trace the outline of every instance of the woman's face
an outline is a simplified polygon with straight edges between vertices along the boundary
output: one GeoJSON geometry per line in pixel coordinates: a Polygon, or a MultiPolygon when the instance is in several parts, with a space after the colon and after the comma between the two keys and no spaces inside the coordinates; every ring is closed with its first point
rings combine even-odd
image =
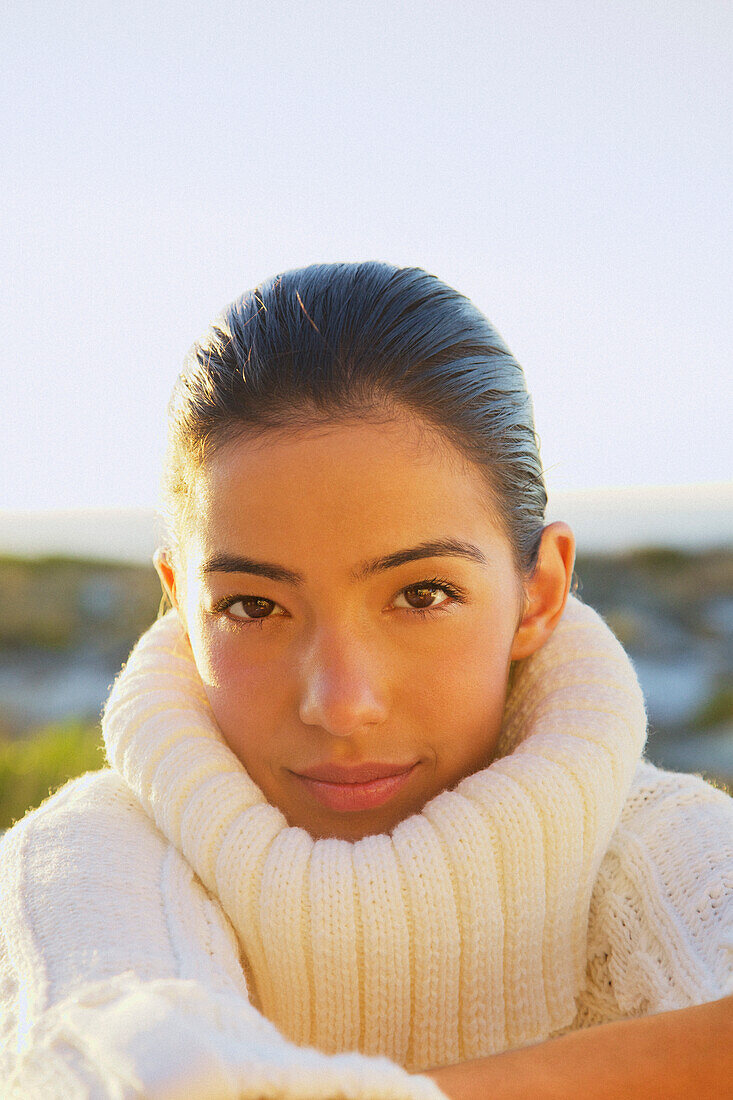
{"type": "Polygon", "coordinates": [[[229,746],[271,803],[280,807],[290,825],[302,827],[313,836],[352,839],[388,831],[439,793],[492,761],[500,731],[515,631],[522,615],[523,593],[506,536],[487,511],[484,480],[447,444],[416,418],[397,414],[390,422],[330,425],[288,437],[273,434],[224,446],[199,476],[185,548],[185,575],[176,577],[173,589],[213,713],[229,746]]]}

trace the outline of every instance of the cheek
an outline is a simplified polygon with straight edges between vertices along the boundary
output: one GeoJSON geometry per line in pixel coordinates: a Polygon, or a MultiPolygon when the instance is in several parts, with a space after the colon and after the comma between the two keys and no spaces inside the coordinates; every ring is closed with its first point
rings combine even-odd
{"type": "Polygon", "coordinates": [[[286,689],[282,675],[276,675],[272,662],[254,662],[247,659],[245,648],[240,639],[226,634],[219,636],[198,632],[190,636],[194,657],[208,700],[217,723],[229,744],[234,748],[246,743],[254,736],[261,742],[261,735],[277,723],[286,689]]]}
{"type": "Polygon", "coordinates": [[[467,652],[462,661],[459,654],[446,666],[442,678],[442,707],[453,727],[465,727],[480,722],[501,717],[503,713],[510,662],[508,653],[499,655],[495,660],[477,660],[475,653],[467,652]]]}
{"type": "Polygon", "coordinates": [[[510,659],[513,631],[504,619],[494,622],[468,623],[466,629],[454,631],[449,643],[443,646],[439,661],[435,661],[435,669],[439,668],[447,689],[465,697],[490,700],[503,695],[510,659]]]}
{"type": "Polygon", "coordinates": [[[434,689],[429,695],[424,712],[426,720],[430,718],[431,728],[445,731],[447,739],[444,743],[446,763],[465,761],[470,766],[494,749],[501,729],[510,667],[511,631],[487,630],[456,640],[444,654],[440,666],[440,674],[434,677],[434,689]]]}

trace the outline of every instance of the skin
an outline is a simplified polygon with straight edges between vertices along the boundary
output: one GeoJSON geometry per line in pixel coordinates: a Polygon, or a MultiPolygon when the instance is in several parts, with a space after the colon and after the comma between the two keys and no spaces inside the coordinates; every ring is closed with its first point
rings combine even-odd
{"type": "Polygon", "coordinates": [[[451,1100],[573,1100],[592,1096],[596,1100],[718,1100],[730,1096],[733,1077],[733,996],[709,1003],[630,1020],[624,1020],[574,1032],[548,1042],[486,1058],[436,1069],[428,1074],[451,1100]]]}
{"type": "Polygon", "coordinates": [[[271,803],[280,807],[290,825],[302,827],[314,836],[351,840],[388,831],[439,793],[491,762],[499,736],[511,662],[530,655],[549,638],[565,607],[575,555],[572,531],[562,522],[545,527],[537,569],[529,579],[518,575],[509,542],[489,503],[485,478],[432,428],[398,412],[386,421],[322,425],[296,434],[241,439],[220,449],[199,473],[182,562],[176,563],[162,550],[154,558],[163,586],[182,617],[213,713],[228,744],[271,803]],[[404,787],[382,807],[346,812],[324,808],[295,774],[322,764],[353,765],[368,760],[415,767],[404,787]],[[483,563],[445,553],[403,563],[356,579],[352,573],[360,564],[434,539],[460,539],[479,548],[483,563]],[[203,564],[221,553],[273,563],[303,575],[301,584],[220,568],[206,572],[203,564]],[[231,607],[215,610],[219,600],[240,597],[231,607]],[[452,590],[422,585],[437,578],[452,590]]]}

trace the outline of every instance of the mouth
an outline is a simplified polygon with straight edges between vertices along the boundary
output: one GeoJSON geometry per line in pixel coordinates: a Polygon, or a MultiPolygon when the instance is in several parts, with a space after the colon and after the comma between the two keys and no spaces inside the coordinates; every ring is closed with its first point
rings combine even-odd
{"type": "Polygon", "coordinates": [[[326,808],[340,812],[352,812],[376,808],[386,803],[404,787],[417,767],[419,762],[406,765],[367,763],[351,767],[327,765],[309,769],[308,773],[291,773],[312,797],[326,808]]]}

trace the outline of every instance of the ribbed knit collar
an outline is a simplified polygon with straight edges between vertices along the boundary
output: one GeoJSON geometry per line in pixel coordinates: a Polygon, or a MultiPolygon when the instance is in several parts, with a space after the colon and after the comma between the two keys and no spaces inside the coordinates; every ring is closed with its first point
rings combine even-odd
{"type": "Polygon", "coordinates": [[[498,758],[399,824],[392,833],[355,840],[314,839],[302,829],[288,826],[283,814],[265,798],[226,743],[214,719],[177,613],[170,611],[142,636],[113,687],[102,722],[108,757],[158,827],[181,852],[208,890],[218,898],[238,935],[252,1002],[292,1040],[330,1052],[354,1049],[386,1056],[411,1070],[473,1058],[541,1040],[574,1020],[576,995],[585,982],[587,910],[595,877],[626,797],[644,743],[646,724],[642,695],[628,657],[598,614],[571,597],[562,619],[546,645],[518,666],[506,707],[498,758]]]}

